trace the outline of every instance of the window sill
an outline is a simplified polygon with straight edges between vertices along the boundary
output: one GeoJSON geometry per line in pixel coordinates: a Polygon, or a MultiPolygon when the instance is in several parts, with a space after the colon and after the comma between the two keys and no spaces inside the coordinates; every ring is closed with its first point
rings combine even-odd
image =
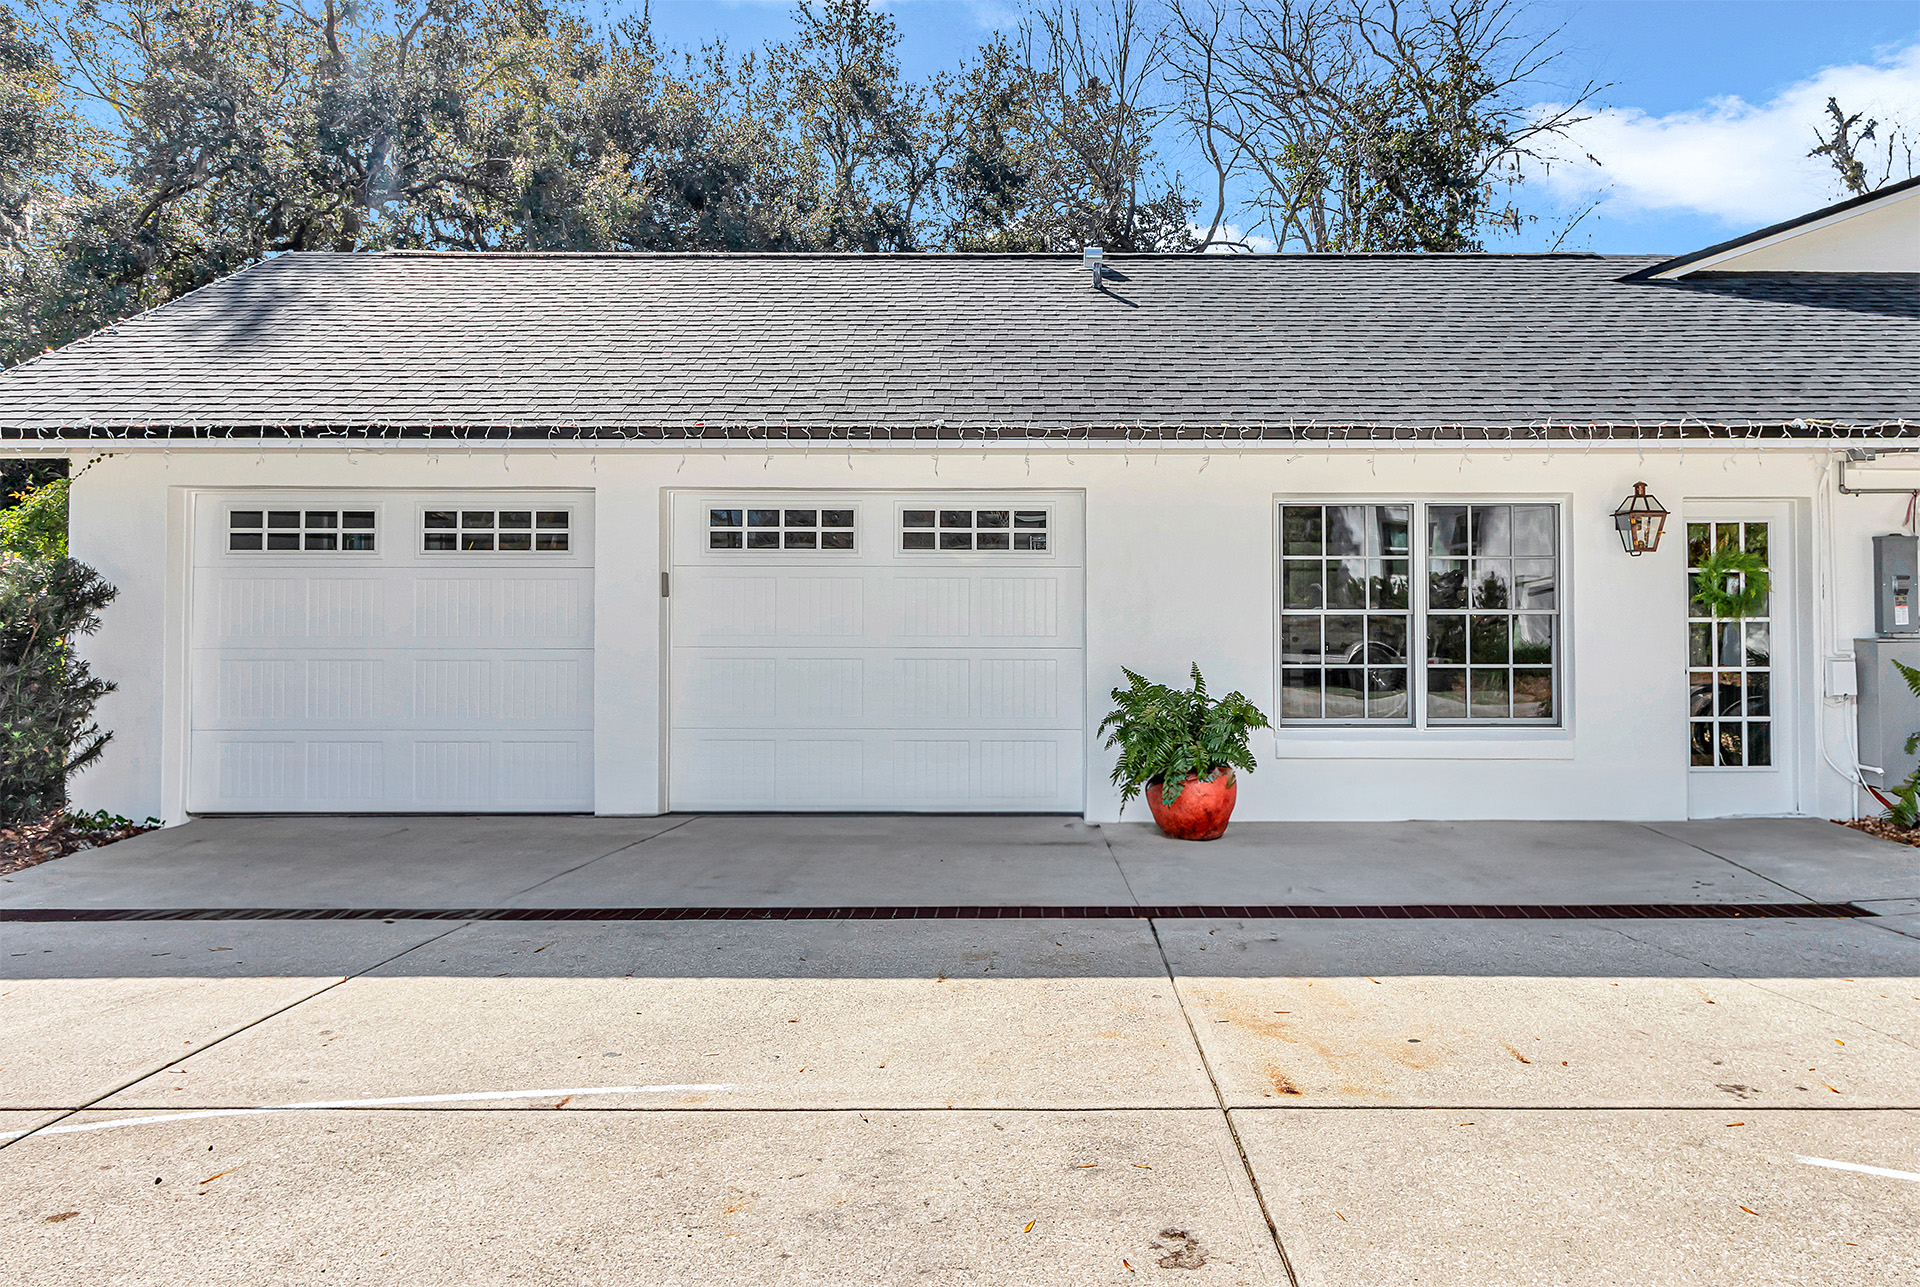
{"type": "Polygon", "coordinates": [[[1375,729],[1350,728],[1282,729],[1275,733],[1273,751],[1276,759],[1434,760],[1514,761],[1523,760],[1571,760],[1576,756],[1573,736],[1567,728],[1540,728],[1509,729],[1415,728],[1375,729]]]}

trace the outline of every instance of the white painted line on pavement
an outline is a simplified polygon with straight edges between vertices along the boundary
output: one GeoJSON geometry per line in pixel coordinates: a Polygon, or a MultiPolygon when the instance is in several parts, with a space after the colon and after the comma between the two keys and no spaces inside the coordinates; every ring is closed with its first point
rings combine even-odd
{"type": "Polygon", "coordinates": [[[1796,1155],[1795,1160],[1804,1164],[1920,1183],[1920,1173],[1897,1170],[1834,1160],[1796,1155]]]}
{"type": "Polygon", "coordinates": [[[206,1110],[87,1123],[55,1125],[41,1129],[0,1132],[0,1140],[19,1138],[29,1135],[80,1133],[140,1125],[159,1124],[181,1121],[308,1110],[327,1110],[440,1103],[538,1099],[600,1095],[702,1092],[728,1092],[737,1088],[734,1084],[710,1083],[633,1086],[537,1089],[490,1092],[465,1092],[420,1096],[365,1098],[356,1100],[314,1101],[246,1108],[206,1110]]]}

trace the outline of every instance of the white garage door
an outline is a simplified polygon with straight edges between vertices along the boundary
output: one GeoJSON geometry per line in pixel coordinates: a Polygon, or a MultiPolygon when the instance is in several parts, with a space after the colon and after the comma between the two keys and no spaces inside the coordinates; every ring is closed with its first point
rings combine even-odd
{"type": "Polygon", "coordinates": [[[1083,506],[1078,493],[680,493],[674,498],[671,595],[670,798],[682,810],[1080,811],[1083,807],[1083,506]]]}
{"type": "Polygon", "coordinates": [[[188,808],[196,812],[578,811],[592,809],[593,595],[591,497],[584,492],[327,492],[202,493],[195,499],[188,808]]]}

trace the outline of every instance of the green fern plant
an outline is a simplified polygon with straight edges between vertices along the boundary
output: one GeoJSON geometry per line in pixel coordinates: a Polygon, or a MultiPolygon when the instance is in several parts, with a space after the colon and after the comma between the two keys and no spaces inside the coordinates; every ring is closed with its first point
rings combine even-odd
{"type": "MultiPolygon", "coordinates": [[[[1920,765],[1916,767],[1907,779],[1894,790],[1892,803],[1887,814],[1888,819],[1899,826],[1910,829],[1920,824],[1920,765]]],[[[1920,670],[1894,660],[1893,664],[1901,674],[1911,692],[1916,698],[1920,698],[1920,670]]],[[[1906,740],[1904,748],[1906,754],[1911,755],[1920,747],[1920,732],[1914,732],[1906,740]]]]}
{"type": "Polygon", "coordinates": [[[1251,701],[1237,691],[1217,700],[1209,697],[1198,663],[1191,667],[1192,688],[1180,691],[1151,681],[1123,667],[1129,685],[1110,692],[1116,708],[1103,719],[1098,730],[1107,735],[1105,746],[1121,752],[1110,779],[1123,788],[1122,808],[1151,784],[1160,783],[1162,805],[1171,806],[1179,799],[1189,775],[1208,780],[1221,768],[1252,772],[1256,765],[1248,744],[1252,730],[1271,727],[1267,719],[1251,701]]]}

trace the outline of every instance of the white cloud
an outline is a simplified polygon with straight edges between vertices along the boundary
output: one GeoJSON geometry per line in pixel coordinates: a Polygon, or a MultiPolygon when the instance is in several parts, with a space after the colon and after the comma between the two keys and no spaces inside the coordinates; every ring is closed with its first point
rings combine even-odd
{"type": "MultiPolygon", "coordinates": [[[[1270,253],[1276,250],[1276,244],[1272,236],[1245,233],[1238,225],[1223,221],[1217,233],[1218,240],[1208,246],[1205,253],[1232,254],[1252,252],[1257,253],[1270,253]]],[[[1196,224],[1189,224],[1189,231],[1196,242],[1207,236],[1208,227],[1196,224]]]]}
{"type": "Polygon", "coordinates": [[[1845,111],[1881,121],[1880,139],[1894,122],[1920,136],[1920,43],[1877,62],[1828,68],[1758,105],[1733,97],[1713,100],[1700,109],[1655,117],[1635,108],[1608,108],[1574,129],[1564,148],[1569,158],[1590,154],[1601,162],[1561,163],[1535,178],[1566,203],[1603,199],[1602,212],[1616,214],[1681,211],[1717,218],[1731,225],[1767,224],[1814,209],[1845,196],[1826,158],[1808,158],[1829,97],[1836,97],[1845,111]]]}

